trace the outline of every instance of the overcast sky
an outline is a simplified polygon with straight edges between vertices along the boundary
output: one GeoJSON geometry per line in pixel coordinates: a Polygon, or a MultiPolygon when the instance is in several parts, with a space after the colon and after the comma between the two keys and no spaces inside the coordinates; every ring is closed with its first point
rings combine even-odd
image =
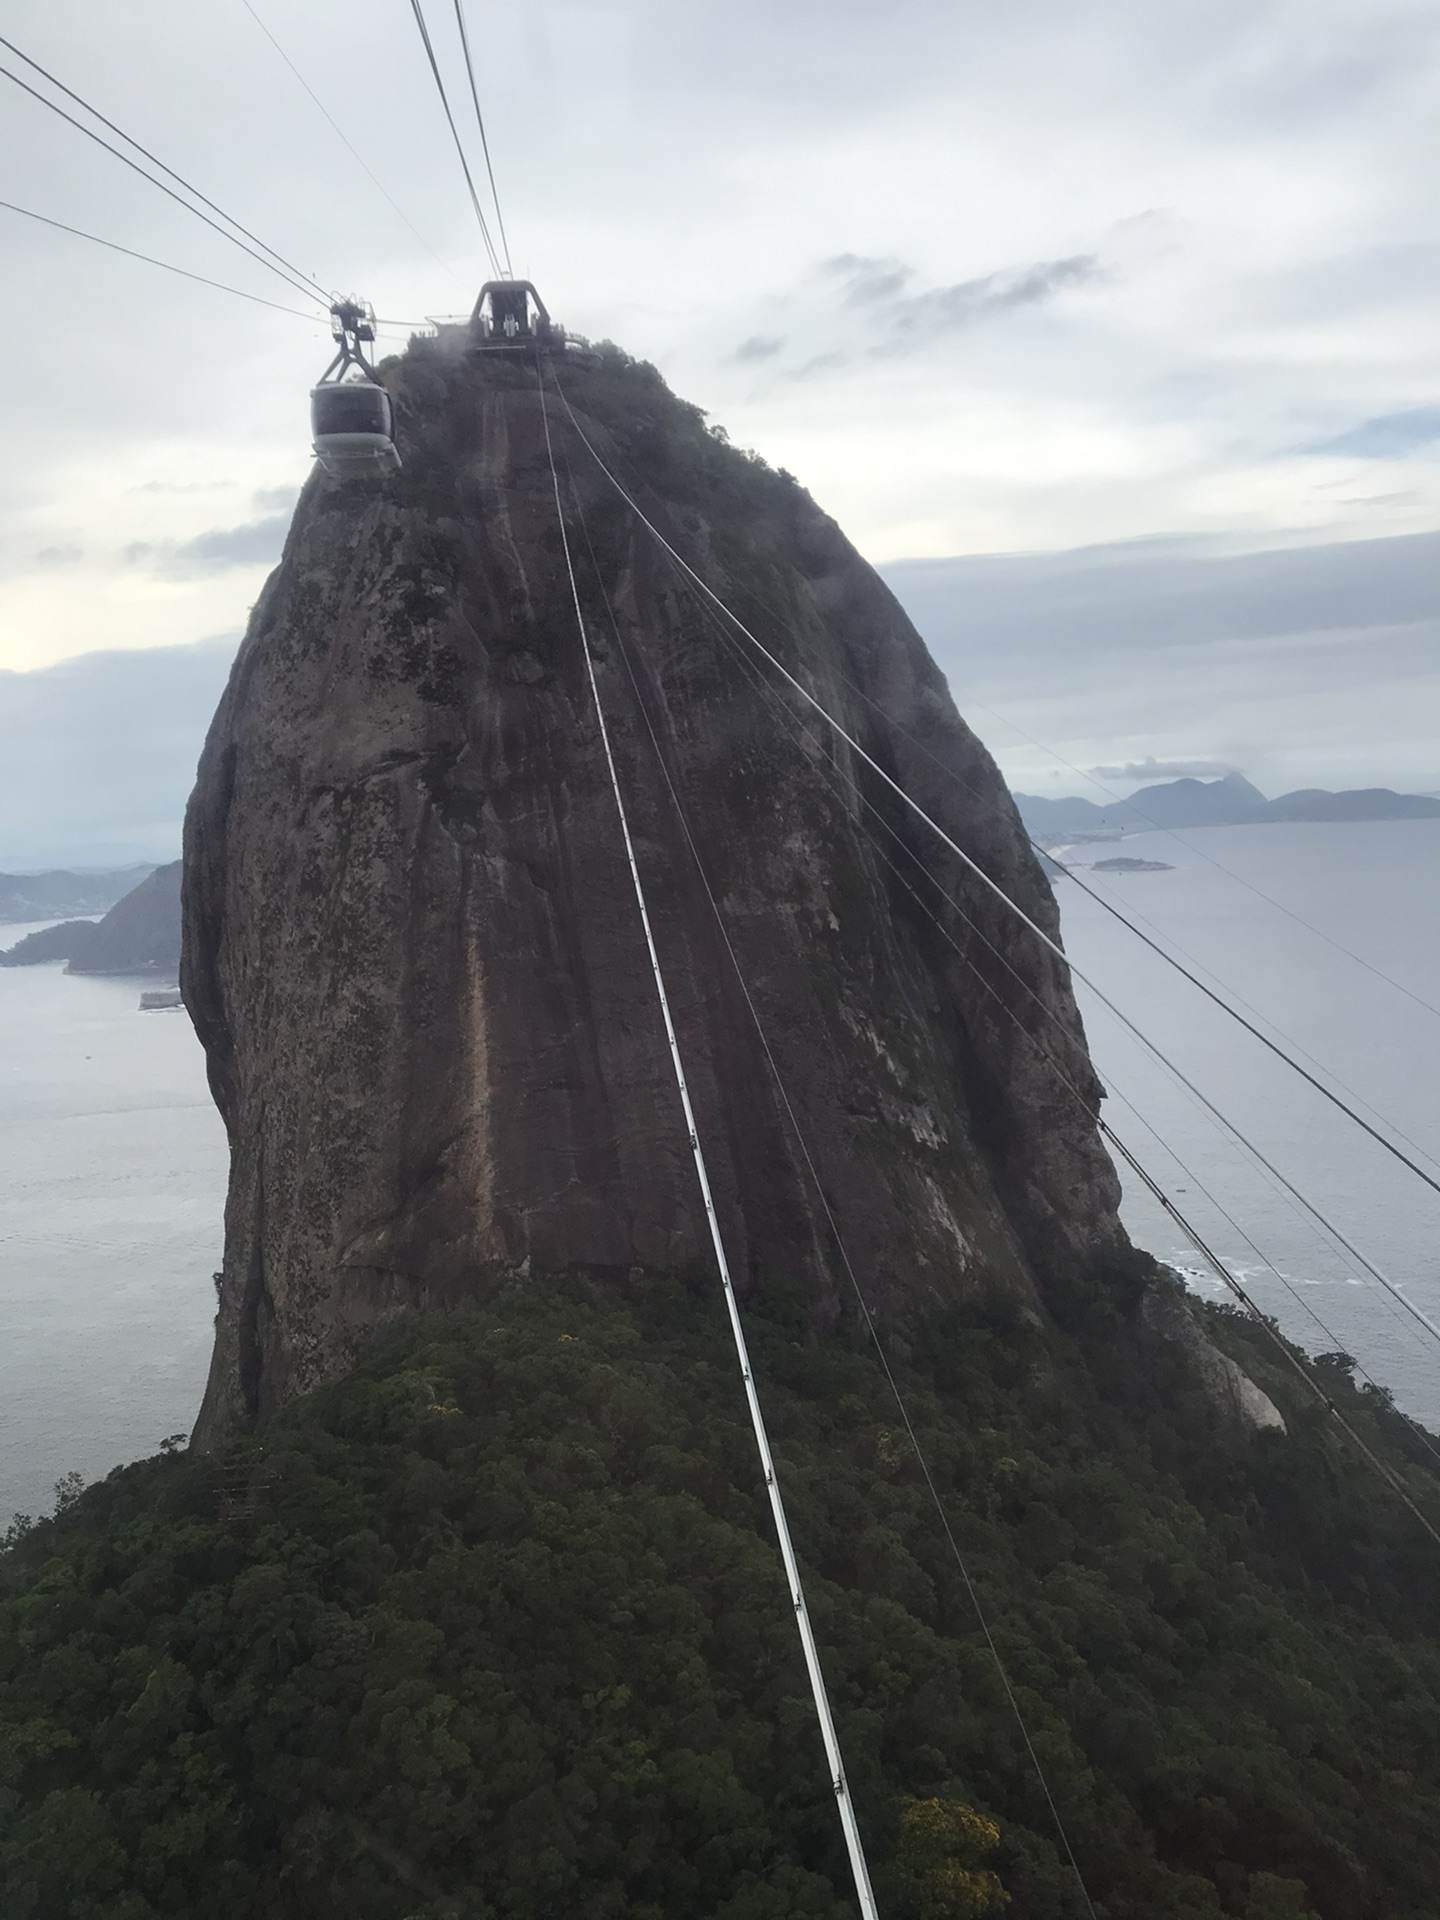
{"type": "MultiPolygon", "coordinates": [[[[543,0],[467,0],[514,256],[564,324],[656,360],[676,388],[807,485],[877,563],[956,560],[948,572],[895,568],[961,699],[1010,696],[963,648],[978,619],[964,597],[1007,594],[1045,624],[1046,698],[1020,687],[1010,718],[1081,765],[1245,763],[1261,782],[1440,786],[1440,631],[1410,537],[1440,528],[1440,233],[1440,7],[1398,0],[713,0],[551,5],[543,0]],[[1212,614],[1180,648],[1136,612],[1174,606],[1185,578],[1212,614]],[[1387,554],[1409,581],[1396,619],[1387,554]],[[1156,600],[1156,563],[1179,567],[1156,600]],[[1332,618],[1324,582],[1350,594],[1332,618]]],[[[27,670],[95,651],[191,644],[242,628],[309,464],[305,393],[329,356],[327,327],[195,285],[0,211],[7,455],[0,467],[0,666],[27,670]]],[[[252,0],[385,190],[360,167],[240,0],[9,1],[2,32],[327,287],[361,292],[398,320],[467,310],[487,268],[409,8],[398,0],[252,0]]],[[[1,78],[0,198],[291,307],[299,296],[1,78]]],[[[1014,778],[1033,787],[1054,768],[996,719],[970,712],[1014,778]]],[[[464,106],[450,7],[427,0],[441,59],[464,106]]]]}

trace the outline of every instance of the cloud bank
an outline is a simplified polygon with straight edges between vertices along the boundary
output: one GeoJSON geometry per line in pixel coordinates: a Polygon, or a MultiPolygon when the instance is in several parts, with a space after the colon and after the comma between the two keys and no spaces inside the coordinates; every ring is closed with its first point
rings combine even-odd
{"type": "Polygon", "coordinates": [[[210,529],[185,541],[160,543],[136,542],[128,546],[124,555],[129,564],[138,565],[169,579],[183,580],[225,573],[235,569],[274,563],[279,558],[290,523],[289,512],[233,527],[210,529]]]}
{"type": "Polygon", "coordinates": [[[824,261],[819,272],[836,282],[843,305],[863,310],[876,337],[870,352],[888,354],[913,352],[944,335],[1020,308],[1046,303],[1064,290],[1104,278],[1104,271],[1097,256],[1088,254],[999,270],[947,286],[910,291],[917,276],[914,269],[897,260],[880,260],[845,254],[824,261]]]}
{"type": "Polygon", "coordinates": [[[996,754],[1013,785],[1039,793],[1090,793],[1083,776],[1126,783],[1239,770],[1270,793],[1308,785],[1436,791],[1440,779],[1440,533],[1235,553],[1203,539],[1124,543],[1057,554],[979,557],[899,563],[880,569],[948,674],[959,709],[996,754]]]}
{"type": "MultiPolygon", "coordinates": [[[[1037,794],[1093,793],[1085,778],[1123,785],[1241,770],[1272,794],[1308,785],[1440,790],[1440,534],[1234,553],[1202,541],[1134,542],[1062,553],[900,563],[882,570],[948,674],[959,709],[996,754],[1013,785],[1037,794]]],[[[173,859],[196,760],[234,652],[233,637],[191,646],[86,655],[46,669],[0,676],[0,868],[173,859]]]]}
{"type": "Polygon", "coordinates": [[[183,814],[203,740],[228,673],[238,637],[231,635],[188,646],[86,654],[31,672],[0,671],[0,870],[21,871],[54,866],[107,866],[177,858],[183,814]]]}

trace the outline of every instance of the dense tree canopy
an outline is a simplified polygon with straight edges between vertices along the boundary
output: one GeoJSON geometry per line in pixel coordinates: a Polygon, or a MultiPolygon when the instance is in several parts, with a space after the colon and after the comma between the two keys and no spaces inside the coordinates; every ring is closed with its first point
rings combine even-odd
{"type": "MultiPolygon", "coordinates": [[[[7,1919],[350,1920],[833,1920],[853,1910],[834,1811],[719,1303],[702,1287],[650,1280],[623,1298],[574,1285],[519,1285],[482,1307],[417,1322],[215,1463],[175,1453],[114,1473],[11,1541],[0,1587],[0,1871],[7,1919]]],[[[1436,1645],[1437,1549],[1267,1361],[1252,1330],[1212,1314],[1213,1328],[1284,1403],[1291,1433],[1247,1438],[1215,1417],[1181,1355],[1116,1306],[1128,1277],[1107,1275],[1045,1331],[998,1310],[936,1320],[891,1356],[1046,1781],[1096,1908],[1107,1919],[1428,1920],[1440,1795],[1440,1659],[1436,1645]]],[[[987,1912],[1054,1920],[1086,1912],[1024,1738],[875,1356],[852,1330],[807,1340],[782,1297],[752,1302],[755,1356],[886,1920],[987,1912]]],[[[1427,1454],[1393,1413],[1331,1362],[1328,1390],[1422,1499],[1435,1501],[1427,1454]]]]}

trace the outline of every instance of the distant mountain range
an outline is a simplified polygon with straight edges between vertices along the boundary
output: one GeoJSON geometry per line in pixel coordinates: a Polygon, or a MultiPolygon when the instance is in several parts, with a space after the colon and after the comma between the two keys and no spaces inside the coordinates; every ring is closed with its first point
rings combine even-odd
{"type": "Polygon", "coordinates": [[[1440,797],[1401,794],[1381,787],[1337,792],[1306,788],[1270,800],[1239,773],[1209,782],[1189,777],[1140,789],[1127,800],[1101,805],[1079,797],[1051,799],[1016,792],[1014,799],[1028,831],[1044,845],[1080,835],[1208,826],[1302,821],[1331,822],[1440,818],[1440,797]]]}
{"type": "Polygon", "coordinates": [[[105,912],[155,869],[149,863],[99,871],[56,870],[25,874],[0,873],[0,923],[6,923],[83,917],[105,912]]]}

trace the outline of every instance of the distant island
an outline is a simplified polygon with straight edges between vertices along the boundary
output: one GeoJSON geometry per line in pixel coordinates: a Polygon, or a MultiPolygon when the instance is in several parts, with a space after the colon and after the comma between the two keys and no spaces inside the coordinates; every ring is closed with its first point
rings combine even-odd
{"type": "Polygon", "coordinates": [[[179,966],[181,937],[180,910],[181,861],[148,872],[138,886],[132,885],[98,921],[75,917],[35,931],[0,954],[0,967],[15,967],[64,960],[70,973],[119,975],[142,974],[174,980],[179,966]]]}
{"type": "Polygon", "coordinates": [[[1103,805],[1078,797],[1051,799],[1017,792],[1013,795],[1024,825],[1046,847],[1077,836],[1110,837],[1149,830],[1285,822],[1346,822],[1440,818],[1440,798],[1373,788],[1335,792],[1319,789],[1301,789],[1270,800],[1242,775],[1233,773],[1212,781],[1189,778],[1144,787],[1127,799],[1103,805]]]}

